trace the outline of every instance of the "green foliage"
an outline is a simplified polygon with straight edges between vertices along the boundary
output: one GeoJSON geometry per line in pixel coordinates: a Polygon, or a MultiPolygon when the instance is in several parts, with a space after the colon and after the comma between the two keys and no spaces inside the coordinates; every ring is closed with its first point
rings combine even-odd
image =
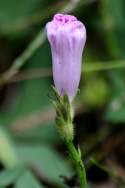
{"type": "Polygon", "coordinates": [[[42,145],[19,145],[17,149],[18,149],[18,154],[23,160],[26,164],[32,165],[39,169],[44,176],[48,178],[52,181],[57,182],[60,184],[62,184],[62,178],[61,180],[60,176],[67,176],[71,175],[71,171],[70,168],[61,156],[52,148],[47,145],[46,145],[40,144],[42,145]]]}
{"type": "Polygon", "coordinates": [[[6,187],[10,185],[10,184],[14,184],[17,180],[24,172],[24,166],[19,165],[17,166],[16,166],[13,168],[5,170],[0,173],[0,187],[6,187]]]}
{"type": "Polygon", "coordinates": [[[87,106],[95,107],[99,107],[104,105],[107,101],[108,96],[109,92],[109,89],[107,84],[105,80],[101,78],[95,77],[92,77],[88,78],[83,89],[83,91],[81,91],[80,96],[81,94],[81,98],[87,106]]]}
{"type": "Polygon", "coordinates": [[[11,168],[19,163],[18,162],[16,155],[15,150],[16,149],[14,149],[12,144],[11,139],[5,130],[1,127],[0,128],[0,160],[3,165],[7,168],[11,168]]]}
{"type": "Polygon", "coordinates": [[[118,58],[124,58],[125,56],[124,52],[125,48],[125,44],[123,39],[124,37],[125,30],[124,19],[125,14],[124,9],[124,0],[118,0],[120,1],[114,0],[107,0],[103,1],[103,0],[101,2],[101,9],[100,9],[102,13],[102,26],[104,31],[104,36],[106,40],[105,41],[107,44],[109,51],[113,57],[118,58]]]}
{"type": "Polygon", "coordinates": [[[119,72],[115,73],[117,72],[112,72],[111,76],[110,74],[112,81],[112,92],[110,97],[111,99],[109,105],[107,106],[107,110],[105,115],[108,120],[115,123],[121,123],[125,122],[125,93],[124,82],[125,84],[124,76],[120,71],[119,72]]]}
{"type": "Polygon", "coordinates": [[[44,188],[44,186],[38,183],[38,182],[32,174],[32,173],[27,170],[28,171],[25,171],[23,175],[17,180],[15,187],[18,188],[28,188],[26,187],[35,188],[44,188]]]}

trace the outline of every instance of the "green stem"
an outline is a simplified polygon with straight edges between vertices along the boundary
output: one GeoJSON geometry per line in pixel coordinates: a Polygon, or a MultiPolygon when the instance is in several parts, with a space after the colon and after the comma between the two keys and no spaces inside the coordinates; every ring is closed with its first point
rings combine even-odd
{"type": "Polygon", "coordinates": [[[57,114],[56,120],[56,124],[59,132],[62,138],[63,138],[68,150],[70,157],[71,158],[73,162],[77,172],[77,176],[79,177],[80,184],[80,188],[85,188],[89,187],[87,185],[86,174],[85,167],[82,161],[81,156],[80,148],[76,149],[73,143],[73,138],[74,134],[73,123],[74,112],[72,104],[69,100],[69,99],[66,93],[64,96],[59,96],[58,92],[57,92],[56,88],[53,87],[53,91],[54,91],[57,102],[56,100],[56,104],[54,100],[57,114]]]}
{"type": "Polygon", "coordinates": [[[37,36],[29,45],[23,53],[16,59],[11,67],[6,71],[0,75],[0,85],[3,84],[5,84],[9,79],[15,75],[18,71],[25,63],[34,53],[42,44],[45,40],[45,34],[44,30],[41,30],[39,34],[37,36]]]}
{"type": "Polygon", "coordinates": [[[87,185],[86,174],[85,167],[81,158],[80,152],[76,149],[72,141],[66,140],[66,144],[69,152],[69,154],[74,164],[77,171],[78,176],[80,181],[80,186],[81,188],[85,188],[89,187],[87,185]]]}
{"type": "Polygon", "coordinates": [[[102,71],[116,69],[120,69],[124,67],[125,67],[125,60],[119,60],[117,61],[110,61],[98,62],[90,63],[86,63],[83,69],[83,72],[87,72],[102,71]]]}

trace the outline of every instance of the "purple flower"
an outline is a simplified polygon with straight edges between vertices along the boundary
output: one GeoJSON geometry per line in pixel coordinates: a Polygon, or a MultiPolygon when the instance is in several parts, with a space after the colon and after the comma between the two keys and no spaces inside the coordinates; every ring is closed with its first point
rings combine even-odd
{"type": "Polygon", "coordinates": [[[81,70],[82,54],[86,39],[86,30],[84,24],[79,21],[78,21],[76,17],[69,15],[60,14],[56,14],[51,22],[48,22],[46,26],[47,32],[47,36],[51,46],[52,57],[53,67],[53,73],[54,83],[57,90],[62,97],[65,94],[67,94],[70,100],[71,101],[76,94],[77,92],[80,80],[81,70]]]}

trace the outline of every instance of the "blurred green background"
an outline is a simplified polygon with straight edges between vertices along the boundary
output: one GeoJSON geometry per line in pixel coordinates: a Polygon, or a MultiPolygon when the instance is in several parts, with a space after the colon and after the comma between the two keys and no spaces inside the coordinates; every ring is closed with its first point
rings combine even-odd
{"type": "Polygon", "coordinates": [[[77,145],[79,142],[86,167],[88,180],[90,187],[121,188],[125,187],[125,104],[125,14],[125,0],[119,0],[41,0],[0,0],[0,188],[59,188],[78,187],[78,181],[74,170],[71,161],[68,160],[68,154],[65,146],[59,136],[54,123],[55,112],[50,99],[52,93],[51,86],[53,83],[51,71],[51,54],[50,47],[45,34],[45,24],[52,18],[55,13],[59,12],[72,14],[76,16],[85,24],[87,31],[87,40],[83,58],[82,76],[80,86],[80,91],[75,100],[76,114],[74,122],[76,134],[73,142],[77,145]]]}

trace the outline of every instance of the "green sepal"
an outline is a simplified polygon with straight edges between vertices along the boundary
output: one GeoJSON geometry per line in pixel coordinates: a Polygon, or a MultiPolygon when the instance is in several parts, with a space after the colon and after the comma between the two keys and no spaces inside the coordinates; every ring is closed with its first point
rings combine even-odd
{"type": "Polygon", "coordinates": [[[69,140],[73,140],[74,133],[73,126],[73,108],[71,103],[67,95],[68,94],[65,94],[62,96],[59,95],[58,92],[55,87],[52,87],[54,93],[55,99],[51,101],[54,105],[56,110],[56,123],[58,130],[61,135],[61,137],[66,138],[69,140]]]}

